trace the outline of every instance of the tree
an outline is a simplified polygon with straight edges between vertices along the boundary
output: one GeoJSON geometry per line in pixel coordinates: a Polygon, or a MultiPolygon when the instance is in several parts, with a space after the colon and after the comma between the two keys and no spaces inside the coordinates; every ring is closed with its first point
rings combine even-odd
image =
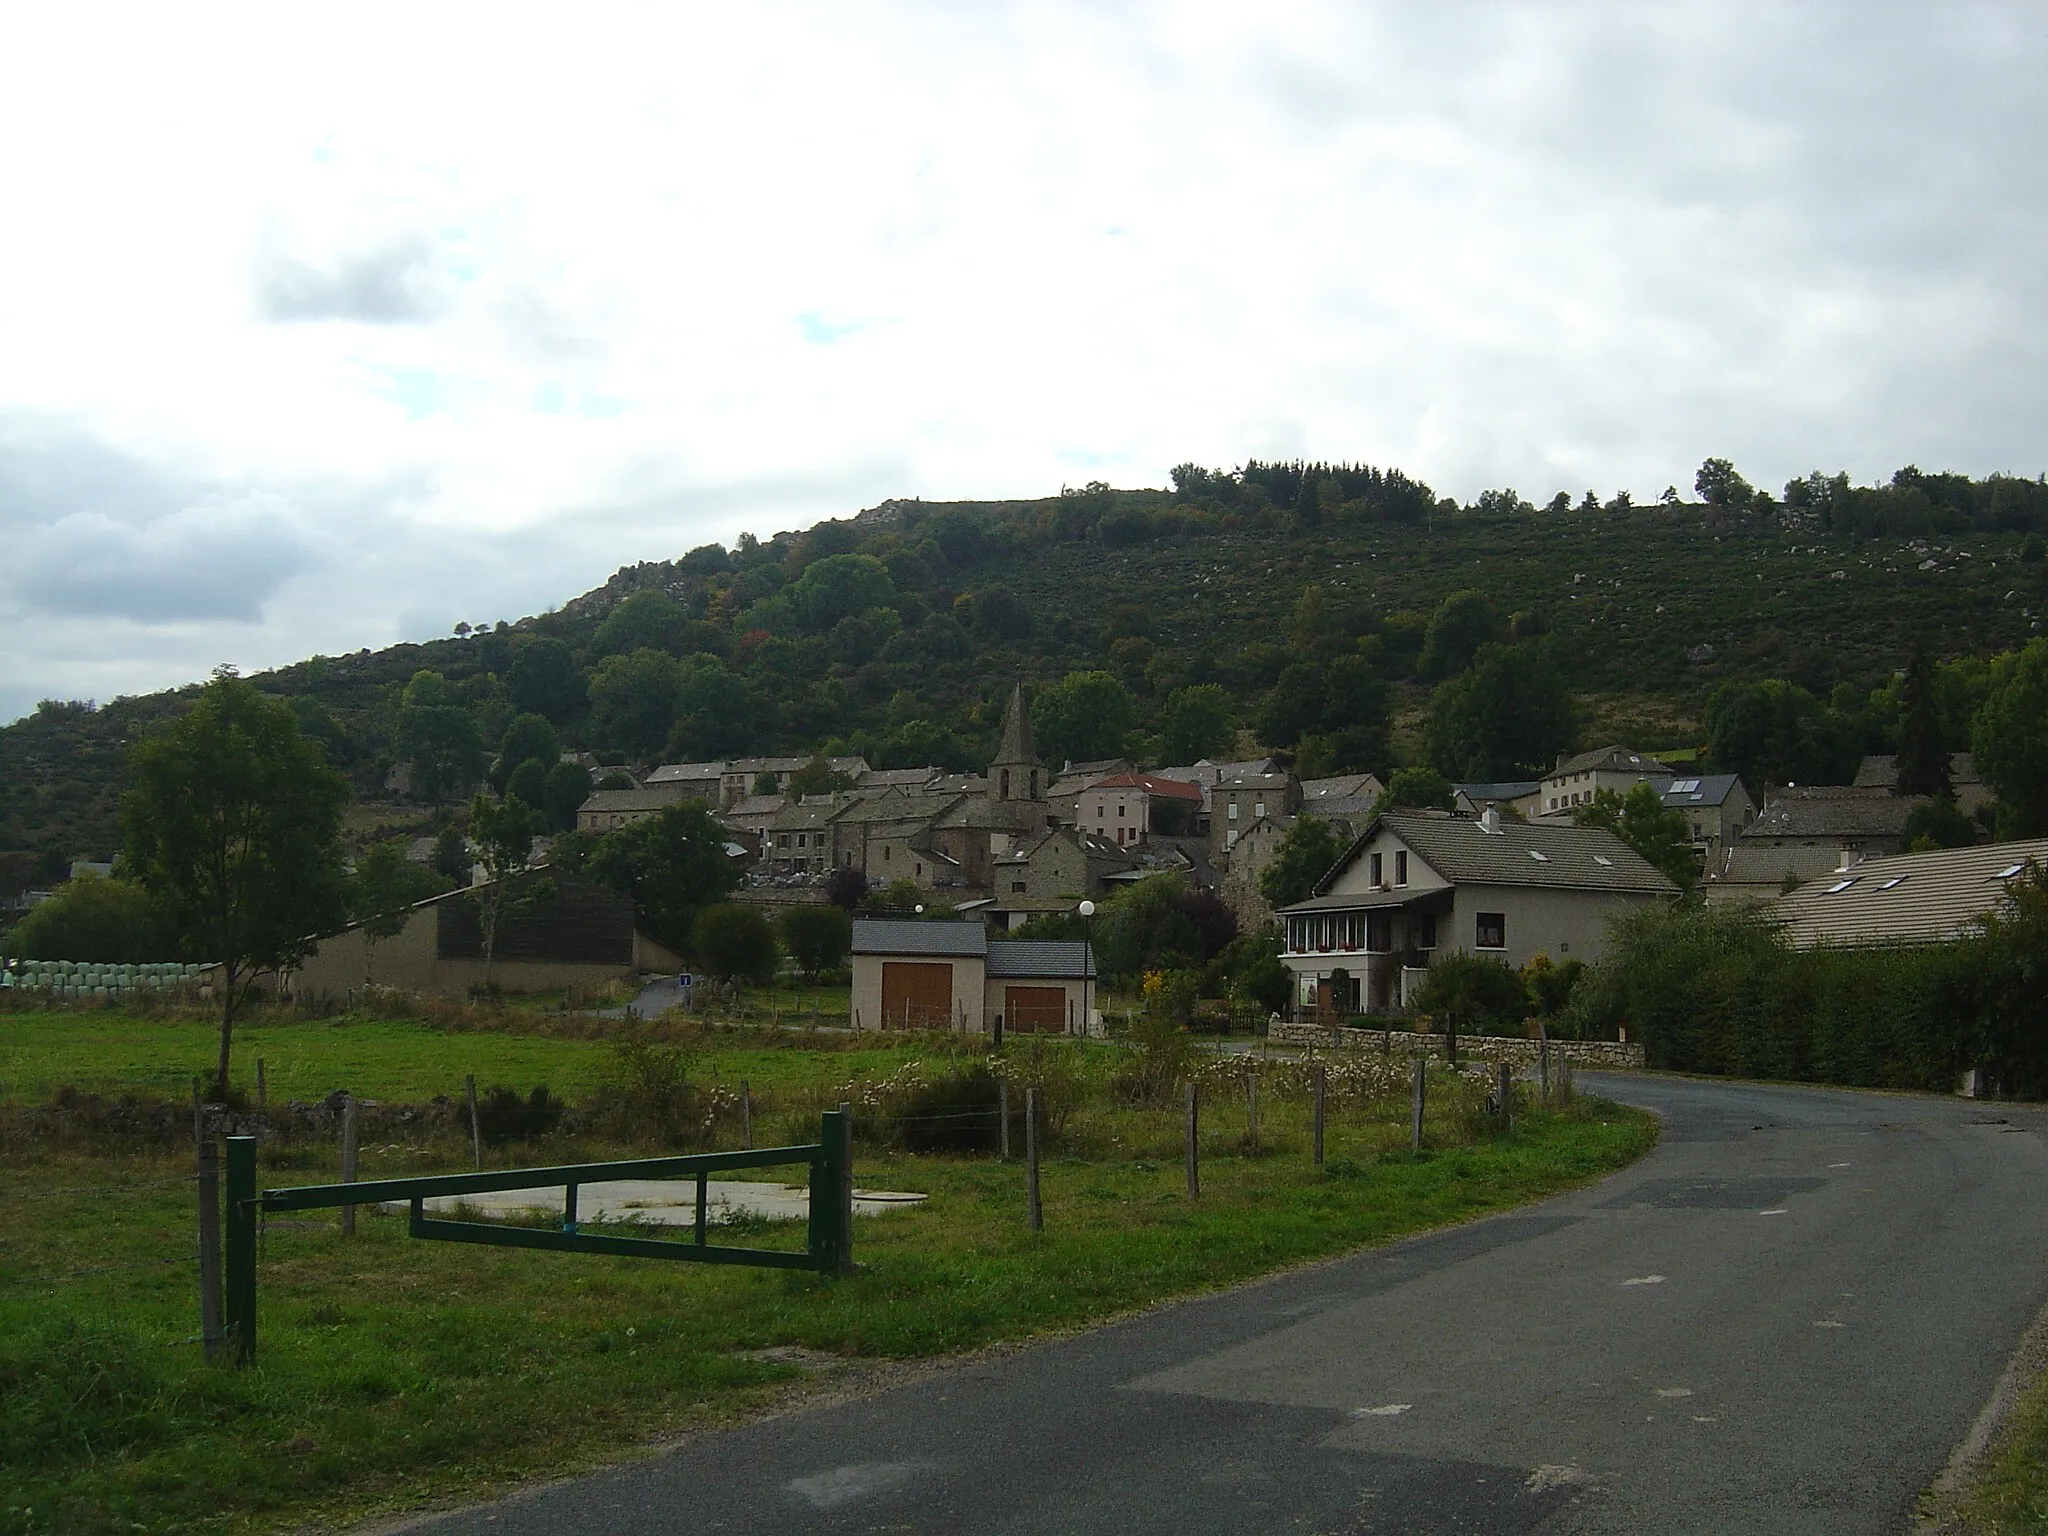
{"type": "Polygon", "coordinates": [[[1470,673],[1440,685],[1432,698],[1425,734],[1429,763],[1449,779],[1497,782],[1530,776],[1551,763],[1556,753],[1571,746],[1577,728],[1565,674],[1543,640],[1482,646],[1470,673]]]}
{"type": "Polygon", "coordinates": [[[692,623],[685,611],[661,590],[645,589],[632,593],[615,606],[597,628],[592,643],[592,652],[599,657],[630,654],[642,648],[679,656],[699,647],[692,643],[692,623]]]}
{"type": "Polygon", "coordinates": [[[1220,758],[1231,751],[1236,736],[1234,707],[1227,691],[1217,684],[1199,684],[1175,690],[1168,698],[1158,719],[1165,759],[1172,764],[1191,764],[1203,758],[1220,758]]]}
{"type": "Polygon", "coordinates": [[[1475,590],[1462,590],[1445,597],[1429,621],[1417,674],[1428,681],[1453,677],[1471,665],[1481,646],[1501,638],[1502,628],[1500,617],[1488,597],[1475,590]]]}
{"type": "Polygon", "coordinates": [[[1721,685],[1708,698],[1704,713],[1709,758],[1723,771],[1738,773],[1754,790],[1770,783],[1842,783],[1853,770],[1861,749],[1852,728],[1802,687],[1776,679],[1761,682],[1732,682],[1721,685]]]}
{"type": "Polygon", "coordinates": [[[1093,937],[1099,964],[1105,974],[1133,978],[1148,970],[1185,970],[1199,968],[1222,951],[1236,935],[1235,919],[1212,892],[1192,887],[1180,872],[1154,874],[1131,884],[1102,903],[1093,922],[1093,937]]]}
{"type": "Polygon", "coordinates": [[[828,794],[852,788],[854,780],[848,775],[833,769],[822,754],[815,754],[790,777],[789,794],[792,799],[798,800],[811,795],[828,794]]]}
{"type": "Polygon", "coordinates": [[[527,761],[539,762],[543,775],[561,759],[561,741],[555,729],[546,718],[536,713],[525,713],[516,717],[504,733],[492,777],[494,786],[502,792],[514,770],[527,761]]]}
{"type": "Polygon", "coordinates": [[[1259,875],[1259,890],[1271,906],[1279,908],[1307,899],[1346,849],[1330,822],[1303,813],[1291,819],[1271,862],[1259,875]]]}
{"type": "Polygon", "coordinates": [[[399,755],[413,763],[415,791],[428,801],[438,801],[481,780],[486,765],[483,739],[471,714],[463,707],[441,673],[429,670],[417,671],[400,696],[395,745],[399,755]]]}
{"type": "Polygon", "coordinates": [[[654,649],[641,649],[629,655],[607,658],[591,673],[589,728],[592,737],[640,762],[650,761],[660,753],[675,722],[682,683],[682,667],[674,658],[654,649]]]}
{"type": "Polygon", "coordinates": [[[1682,812],[1666,805],[1658,791],[1648,782],[1638,782],[1625,797],[1611,789],[1597,789],[1592,800],[1572,810],[1572,821],[1577,825],[1603,828],[1615,833],[1624,843],[1683,889],[1689,889],[1698,881],[1699,869],[1692,850],[1690,826],[1682,812]]]}
{"type": "Polygon", "coordinates": [[[579,762],[557,762],[547,773],[540,802],[544,808],[548,825],[551,830],[563,832],[574,828],[578,811],[592,793],[591,772],[579,762]]]}
{"type": "Polygon", "coordinates": [[[688,657],[676,671],[675,707],[677,718],[667,744],[675,760],[697,761],[741,753],[752,744],[763,711],[748,683],[712,656],[688,657]]]}
{"type": "Polygon", "coordinates": [[[869,892],[869,882],[864,872],[850,866],[836,866],[826,875],[823,888],[828,902],[850,913],[858,909],[866,902],[869,892]]]}
{"type": "Polygon", "coordinates": [[[1695,476],[1695,490],[1703,501],[1715,506],[1740,510],[1749,507],[1755,498],[1755,490],[1736,470],[1731,461],[1724,458],[1708,458],[1702,464],[1695,476]]]}
{"type": "Polygon", "coordinates": [[[1085,671],[1068,673],[1059,683],[1041,690],[1031,705],[1031,728],[1036,747],[1048,763],[1105,759],[1120,755],[1135,721],[1134,707],[1125,686],[1107,671],[1085,671]]]}
{"type": "Polygon", "coordinates": [[[348,917],[362,929],[366,943],[365,981],[369,980],[376,944],[399,934],[416,904],[450,888],[448,879],[427,866],[413,864],[406,856],[406,840],[398,837],[373,844],[358,861],[348,885],[348,917]]]}
{"type": "Polygon", "coordinates": [[[1417,1010],[1443,1020],[1447,1038],[1447,1055],[1456,1064],[1460,1026],[1469,1034],[1491,1026],[1491,1033],[1510,1032],[1524,1017],[1528,1007],[1528,994],[1519,975],[1502,961],[1459,951],[1434,959],[1416,1002],[1417,1010]]]}
{"type": "Polygon", "coordinates": [[[1909,812],[1900,835],[1905,851],[1916,852],[1972,846],[1980,840],[1981,829],[1974,820],[1960,811],[1952,795],[1938,795],[1915,807],[1909,812]]]}
{"type": "Polygon", "coordinates": [[[807,982],[814,985],[820,972],[837,968],[846,958],[851,943],[851,920],[846,910],[836,905],[800,905],[789,908],[781,915],[782,943],[807,982]]]}
{"type": "Polygon", "coordinates": [[[896,598],[894,583],[882,561],[868,555],[836,554],[810,563],[789,590],[789,598],[804,626],[812,633],[827,633],[843,619],[877,608],[892,606],[896,598]]]}
{"type": "Polygon", "coordinates": [[[1973,753],[1978,769],[1997,794],[2000,835],[2011,839],[2048,835],[2048,637],[2032,640],[2022,651],[2001,660],[1990,693],[1977,715],[1972,734],[1973,753]]]}
{"type": "Polygon", "coordinates": [[[507,677],[507,691],[514,707],[522,712],[538,714],[558,726],[568,722],[585,704],[585,682],[575,663],[574,653],[564,641],[550,637],[536,637],[513,649],[507,677]]]}
{"type": "Polygon", "coordinates": [[[688,952],[693,917],[699,908],[724,899],[739,883],[739,874],[725,853],[726,834],[700,801],[686,801],[664,808],[653,816],[605,835],[584,865],[591,878],[632,898],[640,928],[673,951],[688,952]]]}
{"type": "Polygon", "coordinates": [[[1452,810],[1455,806],[1455,793],[1450,781],[1428,765],[1415,765],[1398,770],[1387,780],[1386,786],[1374,803],[1371,813],[1375,817],[1393,809],[1417,809],[1452,810]]]}
{"type": "Polygon", "coordinates": [[[121,804],[127,864],[161,910],[182,952],[205,957],[217,963],[221,1023],[215,1090],[227,1094],[234,1017],[260,970],[286,970],[345,919],[345,891],[340,830],[349,788],[318,745],[301,735],[290,707],[222,669],[188,713],[130,751],[131,788],[121,804]]]}
{"type": "Polygon", "coordinates": [[[146,963],[170,958],[172,946],[162,918],[149,892],[139,884],[123,878],[106,878],[88,870],[73,877],[28,911],[11,933],[8,947],[24,957],[118,964],[146,963]]]}
{"type": "Polygon", "coordinates": [[[1933,667],[1923,645],[1916,643],[1905,671],[1901,695],[1901,732],[1897,768],[1897,792],[1902,794],[1944,796],[1953,795],[1949,756],[1935,692],[1933,667]]]}
{"type": "Polygon", "coordinates": [[[467,887],[471,881],[474,863],[467,839],[460,829],[451,824],[442,828],[436,837],[431,867],[450,882],[451,889],[467,887]]]}
{"type": "Polygon", "coordinates": [[[691,929],[690,953],[695,964],[717,980],[746,980],[762,986],[772,982],[778,955],[775,933],[758,907],[733,903],[706,906],[696,914],[691,929]]]}
{"type": "Polygon", "coordinates": [[[486,878],[478,914],[483,942],[486,987],[491,983],[497,936],[504,918],[519,908],[526,894],[522,878],[529,866],[536,819],[533,810],[518,796],[510,793],[498,802],[481,793],[471,801],[468,831],[486,878]]]}
{"type": "MultiPolygon", "coordinates": [[[[507,781],[506,793],[517,797],[538,815],[546,800],[547,770],[539,760],[529,759],[520,763],[507,781]]],[[[535,831],[542,830],[542,820],[536,820],[535,831]]]]}

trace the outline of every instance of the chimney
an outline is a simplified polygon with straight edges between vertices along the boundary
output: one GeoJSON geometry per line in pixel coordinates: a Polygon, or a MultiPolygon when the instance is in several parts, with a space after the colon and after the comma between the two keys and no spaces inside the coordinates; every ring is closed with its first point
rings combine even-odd
{"type": "Polygon", "coordinates": [[[1501,833],[1501,820],[1498,806],[1489,805],[1482,813],[1479,819],[1480,828],[1484,833],[1497,835],[1501,833]]]}
{"type": "Polygon", "coordinates": [[[1837,874],[1849,871],[1856,863],[1860,862],[1857,850],[1851,847],[1845,846],[1840,850],[1837,874]]]}

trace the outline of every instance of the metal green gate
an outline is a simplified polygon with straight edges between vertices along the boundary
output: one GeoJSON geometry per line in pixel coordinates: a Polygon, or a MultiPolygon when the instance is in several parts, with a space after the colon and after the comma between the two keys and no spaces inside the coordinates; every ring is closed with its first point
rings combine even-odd
{"type": "Polygon", "coordinates": [[[225,1316],[238,1365],[254,1363],[256,1335],[256,1242],[258,1214],[404,1201],[410,1204],[409,1235],[424,1239],[646,1258],[807,1270],[834,1276],[851,1271],[851,1111],[845,1108],[823,1112],[817,1144],[608,1162],[368,1181],[256,1191],[257,1137],[226,1137],[225,1316]],[[796,1163],[809,1165],[808,1237],[805,1252],[714,1245],[708,1242],[707,1179],[712,1173],[796,1163]],[[696,1180],[696,1218],[691,1240],[641,1238],[582,1232],[577,1222],[577,1191],[581,1185],[626,1178],[696,1180]],[[560,1230],[428,1217],[423,1206],[427,1198],[559,1185],[566,1190],[560,1230]]]}

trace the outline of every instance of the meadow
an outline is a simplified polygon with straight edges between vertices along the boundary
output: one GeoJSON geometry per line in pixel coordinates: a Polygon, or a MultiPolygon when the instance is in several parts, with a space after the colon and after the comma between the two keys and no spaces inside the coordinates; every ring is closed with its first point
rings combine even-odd
{"type": "MultiPolygon", "coordinates": [[[[1423,1153],[1407,1150],[1406,1058],[1331,1063],[1326,1165],[1312,1165],[1304,1063],[1172,1050],[1203,1092],[1201,1197],[1186,1191],[1178,1091],[1145,1090],[1143,1048],[1114,1042],[1011,1042],[1003,1068],[1048,1096],[1043,1232],[1028,1229],[1022,1165],[986,1150],[916,1151],[918,1112],[987,1064],[986,1052],[944,1037],[893,1037],[883,1044],[682,1027],[623,1051],[615,1041],[410,1019],[260,1019],[238,1040],[239,1083],[263,1053],[274,1103],[342,1088],[392,1104],[428,1102],[470,1073],[523,1090],[545,1080],[577,1108],[545,1139],[487,1148],[486,1165],[514,1167],[737,1142],[722,1085],[747,1078],[757,1098],[757,1143],[802,1136],[824,1104],[856,1104],[856,1183],[929,1194],[924,1205],[855,1221],[856,1273],[846,1278],[415,1242],[399,1217],[366,1212],[347,1241],[332,1214],[266,1223],[260,1253],[261,1363],[245,1372],[204,1364],[198,1340],[190,1123],[155,1144],[96,1132],[90,1110],[53,1115],[50,1100],[146,1083],[174,1099],[213,1044],[207,1019],[88,1010],[0,1014],[6,1095],[0,1113],[0,1532],[234,1531],[323,1526],[486,1497],[530,1480],[598,1465],[816,1393],[877,1387],[918,1362],[1019,1342],[1548,1195],[1601,1176],[1646,1151],[1656,1133],[1644,1116],[1586,1099],[1546,1111],[1525,1100],[1506,1135],[1485,1112],[1479,1074],[1435,1074],[1423,1153]],[[623,1138],[603,1111],[652,1053],[696,1084],[689,1114],[662,1134],[623,1138]],[[1258,1083],[1257,1135],[1246,1080],[1258,1083]]],[[[445,1114],[372,1122],[364,1178],[468,1167],[468,1133],[445,1114]]],[[[265,1187],[333,1180],[339,1167],[333,1136],[305,1121],[263,1144],[265,1187]]],[[[765,1223],[736,1241],[798,1247],[801,1226],[765,1223]]]]}

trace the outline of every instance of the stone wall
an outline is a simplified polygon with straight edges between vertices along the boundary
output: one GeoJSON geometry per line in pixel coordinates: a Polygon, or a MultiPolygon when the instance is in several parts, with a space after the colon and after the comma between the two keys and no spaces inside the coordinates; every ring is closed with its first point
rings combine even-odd
{"type": "MultiPolygon", "coordinates": [[[[1267,1035],[1270,1044],[1310,1048],[1345,1048],[1441,1056],[1444,1052],[1443,1035],[1396,1030],[1385,1031],[1339,1026],[1283,1022],[1269,1025],[1267,1035]]],[[[1638,1069],[1645,1065],[1643,1047],[1638,1043],[1554,1040],[1549,1043],[1554,1060],[1563,1056],[1583,1068],[1638,1069]]],[[[1460,1036],[1460,1055],[1531,1064],[1538,1060],[1540,1043],[1534,1039],[1479,1035],[1460,1036]]]]}

